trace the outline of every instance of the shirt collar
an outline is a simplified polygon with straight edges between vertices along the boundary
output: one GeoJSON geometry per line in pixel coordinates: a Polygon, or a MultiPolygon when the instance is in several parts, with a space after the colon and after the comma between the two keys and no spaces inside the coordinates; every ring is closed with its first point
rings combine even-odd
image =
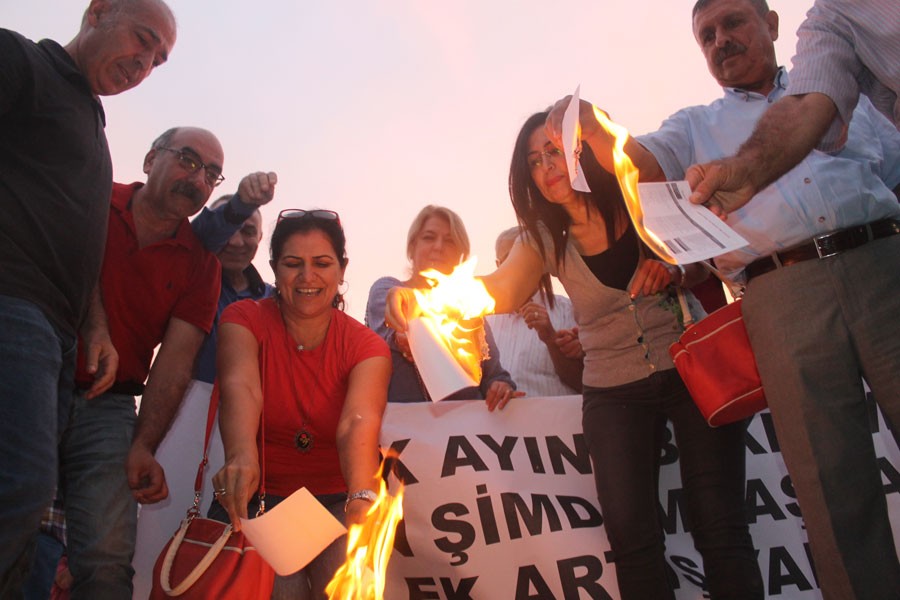
{"type": "MultiPolygon", "coordinates": [[[[130,193],[114,193],[112,197],[111,204],[114,211],[116,211],[131,230],[133,235],[136,237],[136,230],[131,205],[131,201],[135,192],[145,185],[141,182],[134,182],[123,187],[130,188],[130,193]]],[[[184,219],[179,225],[173,237],[156,242],[161,244],[172,243],[191,249],[196,246],[199,242],[195,235],[188,219],[184,219]]]]}
{"type": "Polygon", "coordinates": [[[752,99],[765,99],[769,97],[779,97],[787,87],[788,83],[788,77],[787,70],[782,65],[778,70],[774,78],[774,88],[767,97],[762,94],[734,87],[724,87],[726,96],[730,96],[738,98],[744,101],[748,101],[752,99]]]}
{"type": "Polygon", "coordinates": [[[248,288],[255,297],[260,297],[264,295],[266,290],[266,285],[258,271],[251,263],[243,272],[248,282],[248,288]]]}
{"type": "Polygon", "coordinates": [[[50,39],[43,39],[37,45],[43,51],[55,68],[64,78],[90,96],[94,102],[95,108],[100,117],[104,127],[106,126],[105,112],[99,97],[94,94],[87,80],[65,48],[55,41],[50,39]]]}

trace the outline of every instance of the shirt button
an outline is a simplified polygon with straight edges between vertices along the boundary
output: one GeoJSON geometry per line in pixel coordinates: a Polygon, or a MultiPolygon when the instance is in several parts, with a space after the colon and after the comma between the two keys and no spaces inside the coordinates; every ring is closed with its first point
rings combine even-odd
{"type": "Polygon", "coordinates": [[[635,306],[632,304],[633,305],[629,305],[629,309],[630,311],[634,311],[635,310],[635,306]]]}
{"type": "Polygon", "coordinates": [[[809,184],[811,183],[811,179],[807,177],[808,178],[804,178],[804,180],[803,180],[805,184],[809,184]]]}
{"type": "Polygon", "coordinates": [[[650,364],[649,367],[651,371],[654,371],[656,368],[657,367],[653,364],[650,364]]]}
{"type": "Polygon", "coordinates": [[[818,218],[818,222],[820,223],[824,223],[826,220],[827,219],[823,216],[821,216],[818,218]]]}

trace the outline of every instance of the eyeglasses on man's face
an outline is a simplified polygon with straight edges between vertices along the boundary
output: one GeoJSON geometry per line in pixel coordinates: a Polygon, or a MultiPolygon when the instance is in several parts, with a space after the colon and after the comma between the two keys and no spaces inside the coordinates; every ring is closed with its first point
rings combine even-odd
{"type": "Polygon", "coordinates": [[[204,169],[204,177],[207,184],[211,187],[216,187],[222,183],[225,179],[219,168],[214,166],[203,163],[197,156],[184,150],[180,150],[166,147],[160,147],[156,150],[162,150],[174,153],[177,161],[180,167],[189,173],[193,174],[200,169],[204,169]]]}
{"type": "Polygon", "coordinates": [[[280,212],[278,216],[277,223],[287,219],[291,219],[314,218],[326,220],[335,221],[340,225],[340,218],[337,212],[324,209],[318,209],[309,211],[301,209],[285,209],[280,212]]]}

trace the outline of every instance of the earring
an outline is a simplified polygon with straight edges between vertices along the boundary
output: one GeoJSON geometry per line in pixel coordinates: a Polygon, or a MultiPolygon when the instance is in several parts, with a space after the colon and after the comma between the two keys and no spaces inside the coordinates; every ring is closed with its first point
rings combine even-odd
{"type": "Polygon", "coordinates": [[[339,296],[344,296],[348,293],[349,289],[349,283],[348,283],[344,280],[342,280],[339,285],[338,292],[339,296]],[[342,291],[340,288],[340,286],[345,286],[345,287],[342,291]]]}

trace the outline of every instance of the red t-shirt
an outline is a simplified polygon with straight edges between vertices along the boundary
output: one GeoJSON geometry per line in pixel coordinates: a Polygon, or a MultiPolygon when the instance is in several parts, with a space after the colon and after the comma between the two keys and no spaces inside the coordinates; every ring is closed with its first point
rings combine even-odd
{"type": "Polygon", "coordinates": [[[279,496],[287,496],[304,486],[314,495],[344,492],[348,490],[341,471],[336,442],[337,426],[347,392],[350,371],[358,364],[371,357],[381,356],[390,360],[390,352],[383,339],[365,326],[341,311],[335,309],[324,341],[316,349],[299,351],[288,334],[275,298],[244,300],[227,306],[221,317],[221,323],[234,323],[249,329],[259,344],[259,364],[264,402],[266,491],[279,496]],[[296,435],[304,430],[312,436],[313,443],[306,453],[297,449],[296,435]]]}
{"type": "MultiPolygon", "coordinates": [[[[133,195],[143,184],[136,183],[128,185],[113,184],[106,248],[101,277],[101,290],[112,342],[120,356],[116,381],[143,383],[148,375],[155,347],[161,342],[170,318],[176,317],[209,333],[215,316],[220,288],[221,268],[217,258],[203,247],[186,218],[179,227],[174,237],[160,241],[139,249],[130,201],[133,195]]],[[[82,384],[89,383],[93,378],[83,370],[83,353],[80,353],[77,381],[82,384]]]]}

